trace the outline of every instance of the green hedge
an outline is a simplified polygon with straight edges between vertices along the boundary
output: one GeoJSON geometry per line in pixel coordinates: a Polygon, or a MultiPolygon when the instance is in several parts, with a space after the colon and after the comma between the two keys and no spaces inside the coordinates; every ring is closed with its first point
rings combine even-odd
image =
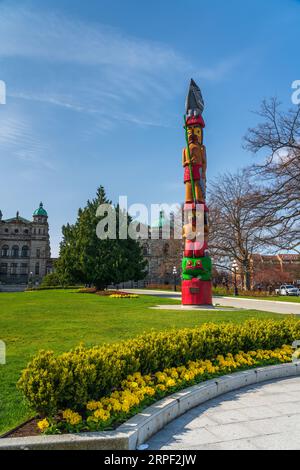
{"type": "Polygon", "coordinates": [[[191,360],[215,358],[219,354],[246,352],[259,349],[274,349],[300,338],[300,322],[292,319],[281,321],[265,321],[253,320],[240,324],[206,324],[194,329],[173,330],[164,332],[152,332],[124,342],[87,349],[82,346],[70,352],[55,356],[53,352],[41,351],[29,364],[23,372],[18,385],[33,408],[41,414],[51,414],[61,409],[70,408],[74,410],[79,410],[90,400],[95,400],[119,387],[122,381],[130,374],[139,371],[143,374],[152,373],[170,367],[183,365],[191,360]]]}

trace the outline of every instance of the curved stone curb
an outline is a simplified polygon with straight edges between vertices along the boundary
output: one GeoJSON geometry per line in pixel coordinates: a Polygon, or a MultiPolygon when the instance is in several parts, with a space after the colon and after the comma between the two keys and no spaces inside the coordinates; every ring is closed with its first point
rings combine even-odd
{"type": "Polygon", "coordinates": [[[205,402],[223,394],[254,384],[262,383],[269,380],[296,376],[300,376],[300,362],[299,362],[254,369],[236,373],[211,380],[176,393],[154,404],[129,420],[115,431],[66,435],[0,439],[0,450],[134,450],[169,423],[189,410],[205,402]]]}

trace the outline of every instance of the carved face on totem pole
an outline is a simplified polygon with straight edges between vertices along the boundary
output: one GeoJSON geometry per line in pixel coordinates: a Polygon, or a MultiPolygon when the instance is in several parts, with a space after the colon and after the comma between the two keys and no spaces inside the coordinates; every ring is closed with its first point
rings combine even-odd
{"type": "Polygon", "coordinates": [[[204,281],[211,279],[212,269],[212,262],[210,258],[203,258],[199,259],[189,258],[184,258],[182,266],[183,274],[183,279],[186,280],[196,279],[194,278],[200,279],[204,281]]]}
{"type": "Polygon", "coordinates": [[[188,140],[190,144],[196,144],[203,145],[203,129],[199,126],[189,126],[188,129],[188,140]]]}

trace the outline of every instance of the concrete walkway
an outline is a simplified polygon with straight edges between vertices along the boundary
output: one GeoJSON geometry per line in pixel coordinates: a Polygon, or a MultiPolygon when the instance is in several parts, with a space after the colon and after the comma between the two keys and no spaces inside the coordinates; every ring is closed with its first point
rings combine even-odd
{"type": "MultiPolygon", "coordinates": [[[[214,297],[213,301],[215,305],[218,304],[223,307],[233,307],[241,309],[253,310],[257,310],[276,313],[283,314],[287,314],[300,315],[300,302],[287,302],[253,299],[249,299],[237,297],[214,297]]],[[[148,295],[172,299],[181,299],[181,294],[169,291],[162,291],[138,289],[126,289],[125,292],[135,293],[141,295],[148,295]]]]}
{"type": "Polygon", "coordinates": [[[148,442],[151,450],[277,450],[300,450],[300,377],[269,382],[259,385],[253,385],[238,391],[232,392],[210,401],[188,412],[168,425],[148,442]]]}

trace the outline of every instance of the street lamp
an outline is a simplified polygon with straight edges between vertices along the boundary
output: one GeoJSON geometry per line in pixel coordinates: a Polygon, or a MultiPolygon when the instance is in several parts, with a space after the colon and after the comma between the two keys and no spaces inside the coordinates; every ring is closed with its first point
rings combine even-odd
{"type": "Polygon", "coordinates": [[[233,295],[238,296],[239,296],[238,288],[237,283],[237,278],[238,264],[236,260],[234,260],[234,262],[232,264],[232,268],[234,272],[234,286],[235,294],[233,295]]]}
{"type": "Polygon", "coordinates": [[[28,283],[29,288],[32,288],[33,286],[33,272],[30,272],[29,276],[28,283]]]}
{"type": "Polygon", "coordinates": [[[177,269],[175,265],[173,268],[174,285],[174,292],[178,291],[177,290],[177,269]]]}

